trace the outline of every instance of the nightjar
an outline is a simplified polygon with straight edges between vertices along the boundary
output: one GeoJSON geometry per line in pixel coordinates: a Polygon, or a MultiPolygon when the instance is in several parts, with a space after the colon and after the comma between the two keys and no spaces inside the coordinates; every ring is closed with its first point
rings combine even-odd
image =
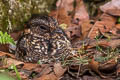
{"type": "Polygon", "coordinates": [[[62,61],[62,59],[66,59],[69,55],[73,54],[73,52],[71,48],[71,44],[64,31],[59,27],[58,23],[53,17],[47,16],[37,16],[32,18],[28,21],[27,26],[28,27],[30,28],[26,31],[28,32],[24,32],[20,39],[18,40],[16,48],[16,53],[15,51],[16,58],[25,62],[37,62],[39,60],[44,63],[47,63],[57,61],[62,61]]]}

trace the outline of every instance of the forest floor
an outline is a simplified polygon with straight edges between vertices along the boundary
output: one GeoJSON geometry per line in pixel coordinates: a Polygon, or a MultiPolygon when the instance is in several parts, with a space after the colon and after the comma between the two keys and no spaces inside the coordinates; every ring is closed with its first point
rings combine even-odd
{"type": "MultiPolygon", "coordinates": [[[[0,77],[4,75],[4,74],[8,74],[7,78],[8,77],[15,77],[19,80],[120,80],[120,4],[120,0],[113,0],[109,2],[105,3],[97,8],[88,7],[84,3],[82,0],[76,0],[76,4],[74,7],[73,4],[72,4],[74,0],[58,0],[57,4],[56,2],[57,9],[50,12],[49,15],[55,17],[58,21],[60,25],[64,30],[68,37],[71,41],[73,48],[77,50],[78,54],[75,55],[70,57],[71,58],[67,60],[63,63],[65,64],[57,63],[48,64],[30,63],[26,63],[16,60],[14,54],[9,53],[9,46],[7,45],[0,45],[0,72],[4,73],[0,73],[0,77]],[[87,13],[91,11],[91,14],[87,13]]],[[[14,32],[10,34],[13,38],[15,40],[17,40],[22,31],[18,31],[20,32],[14,32]]],[[[101,2],[98,0],[98,3],[97,1],[93,3],[93,6],[101,2]]],[[[0,78],[0,80],[4,80],[2,79],[0,78]]],[[[12,79],[10,80],[14,80],[16,79],[12,79]]]]}

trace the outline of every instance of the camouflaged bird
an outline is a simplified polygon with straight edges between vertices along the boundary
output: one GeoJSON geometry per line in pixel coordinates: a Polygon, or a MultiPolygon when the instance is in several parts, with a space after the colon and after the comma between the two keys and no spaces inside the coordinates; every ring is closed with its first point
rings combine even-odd
{"type": "Polygon", "coordinates": [[[37,62],[39,60],[44,63],[46,63],[58,61],[62,61],[62,59],[66,59],[69,55],[73,53],[71,49],[71,44],[64,31],[58,26],[58,22],[53,18],[49,16],[38,16],[33,18],[32,18],[28,21],[27,25],[29,28],[21,37],[18,41],[15,54],[17,58],[17,59],[21,60],[25,62],[37,62]]]}

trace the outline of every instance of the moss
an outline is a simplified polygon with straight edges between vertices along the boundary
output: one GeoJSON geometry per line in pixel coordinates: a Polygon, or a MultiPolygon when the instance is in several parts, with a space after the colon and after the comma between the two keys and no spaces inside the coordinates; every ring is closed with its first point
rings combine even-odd
{"type": "Polygon", "coordinates": [[[9,31],[22,29],[23,27],[24,22],[25,22],[30,18],[32,14],[39,14],[43,13],[41,14],[45,13],[45,14],[49,13],[52,7],[56,0],[0,0],[0,30],[5,31],[9,31]]]}

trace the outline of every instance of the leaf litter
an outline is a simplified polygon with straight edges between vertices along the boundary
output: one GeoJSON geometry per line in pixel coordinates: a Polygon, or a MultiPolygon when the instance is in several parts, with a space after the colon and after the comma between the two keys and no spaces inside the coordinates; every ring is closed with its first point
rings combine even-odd
{"type": "MultiPolygon", "coordinates": [[[[97,19],[91,19],[91,18],[88,13],[83,1],[79,0],[58,0],[56,4],[57,7],[56,10],[51,11],[49,15],[55,17],[61,25],[65,32],[68,36],[71,41],[73,48],[73,49],[77,51],[76,54],[68,58],[69,59],[63,63],[65,64],[57,63],[46,64],[30,63],[26,63],[16,60],[13,54],[7,53],[8,50],[10,50],[6,46],[4,47],[8,49],[4,50],[0,49],[1,50],[0,55],[0,72],[2,72],[2,70],[8,70],[12,76],[16,76],[17,75],[14,70],[10,68],[13,63],[16,67],[19,73],[22,80],[119,80],[120,78],[120,43],[120,32],[120,24],[118,21],[118,17],[120,17],[120,11],[119,4],[120,0],[114,0],[110,1],[103,5],[99,7],[101,12],[104,12],[100,14],[97,14],[100,16],[95,18],[97,19]]],[[[16,40],[18,39],[20,35],[23,31],[21,31],[12,33],[11,34],[15,41],[16,40]]]]}

